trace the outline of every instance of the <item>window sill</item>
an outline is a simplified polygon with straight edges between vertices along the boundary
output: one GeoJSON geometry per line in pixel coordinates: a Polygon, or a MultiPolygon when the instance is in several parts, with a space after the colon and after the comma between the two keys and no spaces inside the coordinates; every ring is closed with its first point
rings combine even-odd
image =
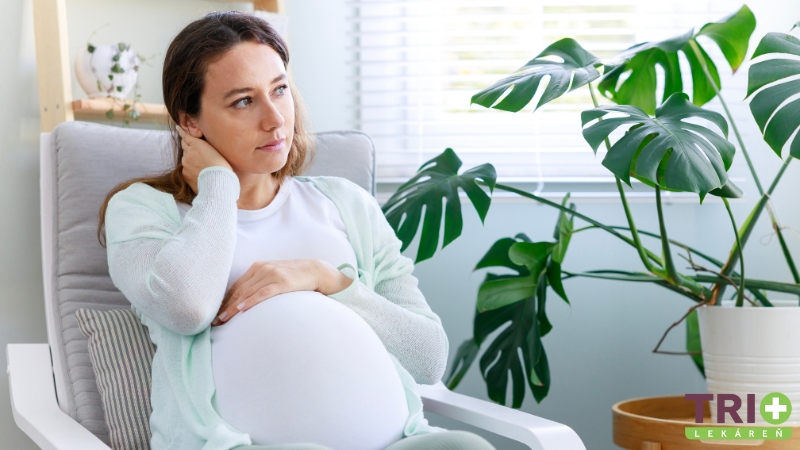
{"type": "MultiPolygon", "coordinates": [[[[522,190],[535,193],[539,191],[538,196],[553,201],[560,201],[569,191],[571,201],[578,203],[619,203],[619,195],[613,178],[585,179],[563,179],[547,179],[542,185],[538,181],[522,180],[498,180],[498,182],[522,190]]],[[[655,191],[637,180],[632,180],[632,187],[625,187],[627,200],[631,203],[655,203],[655,191]]],[[[395,191],[405,180],[385,180],[377,180],[377,192],[376,197],[380,205],[384,205],[395,191]]],[[[664,191],[662,195],[662,201],[666,204],[699,204],[699,196],[693,193],[681,193],[664,191]]],[[[491,197],[494,203],[528,203],[536,201],[506,191],[496,190],[491,197]]],[[[747,187],[749,181],[744,178],[732,177],[732,181],[741,188],[747,187]]],[[[718,197],[708,195],[703,203],[723,203],[718,197]]],[[[748,198],[746,193],[742,198],[729,200],[733,203],[745,202],[748,198]]],[[[463,191],[459,190],[460,199],[468,199],[463,191]]]]}

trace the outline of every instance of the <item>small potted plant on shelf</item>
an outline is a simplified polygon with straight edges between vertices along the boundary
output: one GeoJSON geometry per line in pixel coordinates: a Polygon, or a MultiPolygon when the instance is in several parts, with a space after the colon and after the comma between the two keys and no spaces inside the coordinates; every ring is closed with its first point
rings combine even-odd
{"type": "Polygon", "coordinates": [[[137,120],[140,116],[141,95],[138,91],[139,86],[137,82],[139,66],[147,60],[132,50],[130,44],[122,42],[115,45],[96,46],[88,42],[86,46],[78,52],[75,62],[76,77],[82,88],[90,98],[109,98],[113,99],[112,107],[104,115],[109,119],[115,119],[114,107],[122,103],[121,107],[126,116],[124,121],[127,126],[130,119],[137,120]],[[133,98],[127,99],[132,92],[133,98]]]}
{"type": "MultiPolygon", "coordinates": [[[[545,310],[548,287],[566,302],[565,280],[578,277],[657,284],[695,302],[671,329],[686,318],[687,351],[706,378],[710,393],[756,394],[756,405],[767,392],[800,393],[800,308],[796,300],[791,307],[775,308],[769,293],[800,297],[800,275],[784,238],[771,197],[792,159],[800,157],[800,136],[791,140],[789,155],[766,189],[754,168],[744,142],[720,92],[721,82],[716,64],[696,38],[703,35],[716,45],[734,74],[745,59],[750,38],[755,28],[755,17],[746,5],[730,16],[668,40],[637,44],[605,62],[584,49],[578,42],[567,37],[552,44],[517,71],[474,95],[471,103],[517,113],[539,93],[538,108],[568,92],[583,87],[589,90],[595,107],[581,113],[582,135],[595,152],[603,145],[607,152],[602,163],[615,177],[626,225],[607,225],[578,212],[566,197],[561,204],[497,182],[492,164],[485,164],[458,174],[461,162],[451,148],[422,165],[416,175],[398,189],[382,209],[406,249],[423,223],[416,262],[433,257],[439,244],[440,224],[444,221],[443,248],[461,235],[462,219],[458,188],[464,190],[483,222],[491,203],[491,193],[498,188],[561,210],[552,240],[534,242],[523,233],[496,241],[474,268],[506,268],[515,274],[487,274],[478,292],[473,337],[461,344],[446,383],[453,390],[477,357],[488,335],[509,323],[480,357],[480,368],[491,399],[504,405],[511,371],[514,408],[521,407],[527,383],[538,403],[547,395],[552,378],[541,338],[552,329],[545,310]],[[721,198],[727,210],[733,244],[723,260],[669,238],[662,208],[662,191],[696,192],[701,203],[708,194],[721,198]],[[629,245],[644,269],[634,272],[612,269],[572,272],[562,267],[569,242],[575,232],[602,231],[629,245]],[[746,277],[742,251],[763,211],[767,211],[793,279],[779,282],[746,277]],[[758,201],[746,219],[737,224],[727,199],[741,197],[742,192],[726,176],[737,149],[728,139],[731,128],[758,191],[758,201]],[[658,232],[638,230],[623,188],[633,178],[654,189],[659,228],[658,232]],[[657,97],[656,65],[662,68],[665,80],[660,105],[657,97]],[[720,99],[725,115],[701,107],[715,97],[720,99]],[[660,248],[653,252],[642,240],[643,235],[659,240],[660,248]],[[723,295],[729,287],[736,291],[732,305],[723,305],[723,295]],[[692,77],[692,97],[683,92],[683,76],[692,77]],[[691,273],[679,271],[676,254],[688,262],[691,273]],[[679,63],[679,53],[688,61],[692,73],[684,74],[679,63]],[[597,92],[615,104],[599,105],[597,92]],[[611,136],[614,130],[625,131],[622,137],[611,136]]],[[[800,125],[800,100],[792,97],[800,91],[800,59],[800,40],[787,33],[769,33],[758,44],[748,76],[749,107],[768,145],[778,156],[800,125]]],[[[800,425],[800,412],[793,414],[787,425],[800,425]]]]}

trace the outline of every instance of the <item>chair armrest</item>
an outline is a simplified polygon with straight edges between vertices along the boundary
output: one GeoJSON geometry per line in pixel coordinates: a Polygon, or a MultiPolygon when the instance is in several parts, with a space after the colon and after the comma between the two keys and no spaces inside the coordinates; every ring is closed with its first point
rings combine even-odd
{"type": "Polygon", "coordinates": [[[450,418],[497,434],[522,443],[534,450],[586,450],[583,442],[573,430],[565,425],[529,414],[518,410],[453,392],[440,381],[433,385],[418,385],[418,389],[423,402],[424,411],[450,418]]]}
{"type": "Polygon", "coordinates": [[[106,444],[62,411],[57,405],[49,344],[7,344],[8,376],[9,380],[11,405],[15,422],[40,448],[48,450],[111,450],[106,444]]]}

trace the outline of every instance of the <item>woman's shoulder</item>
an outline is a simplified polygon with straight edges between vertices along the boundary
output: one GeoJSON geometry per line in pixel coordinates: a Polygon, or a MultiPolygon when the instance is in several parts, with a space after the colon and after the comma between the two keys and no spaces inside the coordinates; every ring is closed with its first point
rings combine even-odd
{"type": "Polygon", "coordinates": [[[163,217],[180,222],[180,217],[175,200],[172,194],[161,191],[152,186],[143,182],[135,182],[123,189],[113,195],[109,201],[108,206],[107,213],[123,212],[135,212],[140,213],[146,211],[151,211],[163,217]]]}

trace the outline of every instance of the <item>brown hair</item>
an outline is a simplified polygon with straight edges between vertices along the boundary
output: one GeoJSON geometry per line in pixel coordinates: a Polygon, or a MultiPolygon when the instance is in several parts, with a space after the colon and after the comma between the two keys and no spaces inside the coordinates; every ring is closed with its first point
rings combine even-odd
{"type": "MultiPolygon", "coordinates": [[[[256,42],[267,45],[277,52],[286,68],[290,60],[286,43],[267,22],[251,14],[229,11],[210,13],[186,26],[172,41],[166,53],[162,76],[162,86],[165,105],[170,117],[169,123],[174,157],[174,167],[159,175],[137,178],[120,183],[108,193],[100,209],[97,233],[101,246],[105,247],[103,230],[108,202],[116,193],[139,181],[163,192],[172,194],[176,201],[191,205],[196,195],[183,177],[181,138],[175,129],[175,124],[179,122],[179,111],[195,118],[201,111],[201,96],[205,83],[206,68],[239,43],[246,42],[256,42]]],[[[286,164],[272,175],[281,182],[287,176],[301,175],[314,158],[313,141],[304,124],[305,114],[299,94],[290,83],[295,110],[294,135],[286,164]]]]}

